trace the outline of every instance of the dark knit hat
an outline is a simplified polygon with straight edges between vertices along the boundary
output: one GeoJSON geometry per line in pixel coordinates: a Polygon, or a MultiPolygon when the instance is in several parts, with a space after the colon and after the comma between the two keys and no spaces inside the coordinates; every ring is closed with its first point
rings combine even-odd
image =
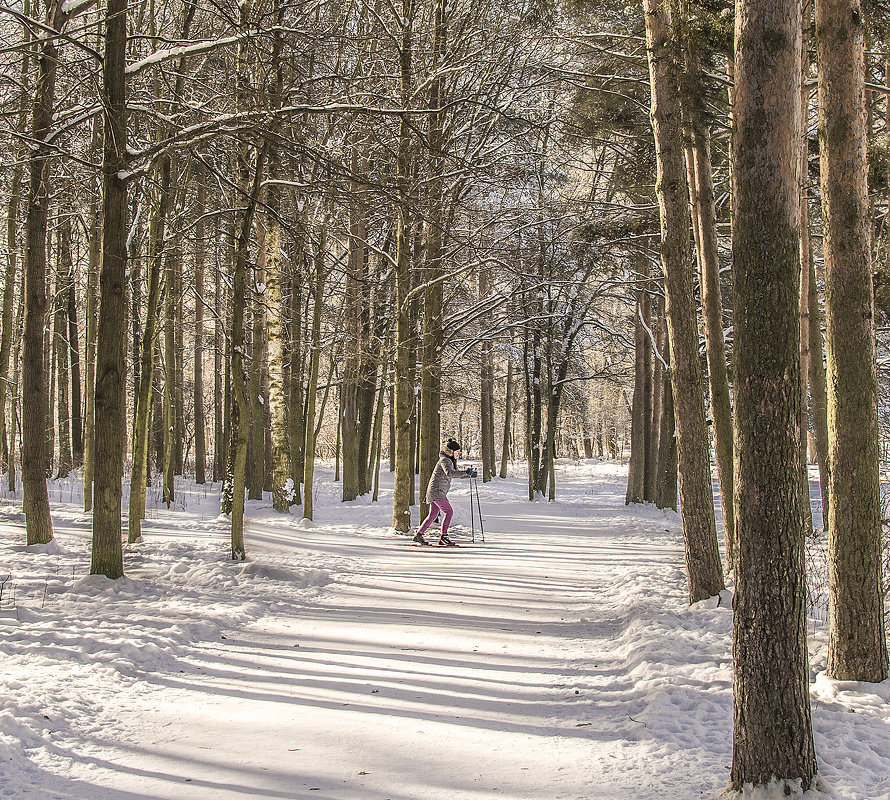
{"type": "Polygon", "coordinates": [[[458,442],[453,439],[449,439],[445,447],[452,452],[462,450],[461,446],[458,442]]]}

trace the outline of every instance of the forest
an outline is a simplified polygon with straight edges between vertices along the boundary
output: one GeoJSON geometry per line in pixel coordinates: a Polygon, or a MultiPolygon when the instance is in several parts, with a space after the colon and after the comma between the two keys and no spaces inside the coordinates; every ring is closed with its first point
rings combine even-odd
{"type": "Polygon", "coordinates": [[[788,792],[820,787],[810,705],[807,542],[824,541],[828,679],[878,684],[889,677],[884,602],[890,505],[882,492],[890,435],[890,5],[880,0],[518,0],[133,0],[5,0],[0,9],[0,143],[0,200],[5,218],[0,336],[0,466],[9,502],[20,508],[28,547],[54,541],[53,485],[76,480],[90,527],[89,574],[122,579],[128,548],[140,545],[152,489],[174,517],[184,486],[205,487],[227,522],[226,559],[250,561],[249,503],[268,499],[277,514],[323,524],[318,498],[332,481],[343,504],[365,499],[391,508],[392,531],[409,536],[429,510],[425,489],[446,438],[455,437],[486,487],[522,470],[528,504],[559,501],[560,462],[627,462],[626,504],[678,512],[689,606],[732,591],[733,739],[730,790],[779,782],[788,792]],[[811,504],[809,464],[819,479],[811,504]]]}

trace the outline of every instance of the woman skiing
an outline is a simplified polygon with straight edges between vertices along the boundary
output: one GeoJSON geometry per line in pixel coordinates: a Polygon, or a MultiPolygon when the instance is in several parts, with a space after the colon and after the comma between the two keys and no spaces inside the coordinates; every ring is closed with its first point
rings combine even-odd
{"type": "Polygon", "coordinates": [[[438,544],[442,546],[457,546],[447,535],[448,530],[453,514],[453,509],[446,496],[453,477],[468,477],[475,478],[477,474],[473,468],[462,470],[457,469],[457,458],[462,447],[453,439],[449,439],[445,447],[440,453],[440,459],[433,470],[427,489],[426,500],[430,505],[429,515],[420,526],[412,541],[424,545],[428,544],[423,534],[437,518],[440,513],[445,514],[438,544]]]}

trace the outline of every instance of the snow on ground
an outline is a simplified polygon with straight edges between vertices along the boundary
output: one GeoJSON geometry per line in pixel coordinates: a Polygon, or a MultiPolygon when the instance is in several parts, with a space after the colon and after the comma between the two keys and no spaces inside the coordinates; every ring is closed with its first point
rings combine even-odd
{"type": "MultiPolygon", "coordinates": [[[[217,488],[182,483],[174,510],[163,509],[154,490],[142,543],[125,548],[126,578],[113,582],[89,575],[89,517],[82,512],[76,480],[51,485],[56,542],[48,546],[26,548],[19,504],[9,496],[0,502],[0,798],[55,800],[233,800],[237,798],[359,800],[634,800],[716,798],[726,785],[731,757],[731,614],[728,594],[688,609],[678,515],[624,505],[625,468],[609,463],[560,464],[557,503],[528,503],[523,475],[479,486],[486,523],[485,541],[455,549],[415,548],[390,531],[391,495],[341,504],[329,469],[319,469],[315,525],[301,526],[298,515],[275,514],[268,501],[249,503],[246,537],[249,561],[228,561],[228,521],[218,517],[217,488]]],[[[813,629],[813,707],[820,767],[828,796],[848,800],[890,798],[889,685],[838,684],[816,675],[825,662],[825,626],[817,621],[813,629]]],[[[469,484],[456,480],[452,495],[460,534],[469,534],[469,484]]]]}

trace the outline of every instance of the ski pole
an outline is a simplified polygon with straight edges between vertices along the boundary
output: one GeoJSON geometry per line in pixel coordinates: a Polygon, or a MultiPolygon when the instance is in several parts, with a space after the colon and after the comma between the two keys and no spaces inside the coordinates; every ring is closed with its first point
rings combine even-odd
{"type": "Polygon", "coordinates": [[[477,508],[480,524],[480,530],[481,540],[484,544],[485,541],[484,536],[484,529],[483,518],[481,508],[481,503],[479,495],[478,484],[474,477],[473,482],[475,487],[477,508]]]}
{"type": "Polygon", "coordinates": [[[473,485],[471,481],[470,488],[470,500],[471,522],[471,543],[475,543],[475,529],[474,520],[473,497],[473,485]]]}

